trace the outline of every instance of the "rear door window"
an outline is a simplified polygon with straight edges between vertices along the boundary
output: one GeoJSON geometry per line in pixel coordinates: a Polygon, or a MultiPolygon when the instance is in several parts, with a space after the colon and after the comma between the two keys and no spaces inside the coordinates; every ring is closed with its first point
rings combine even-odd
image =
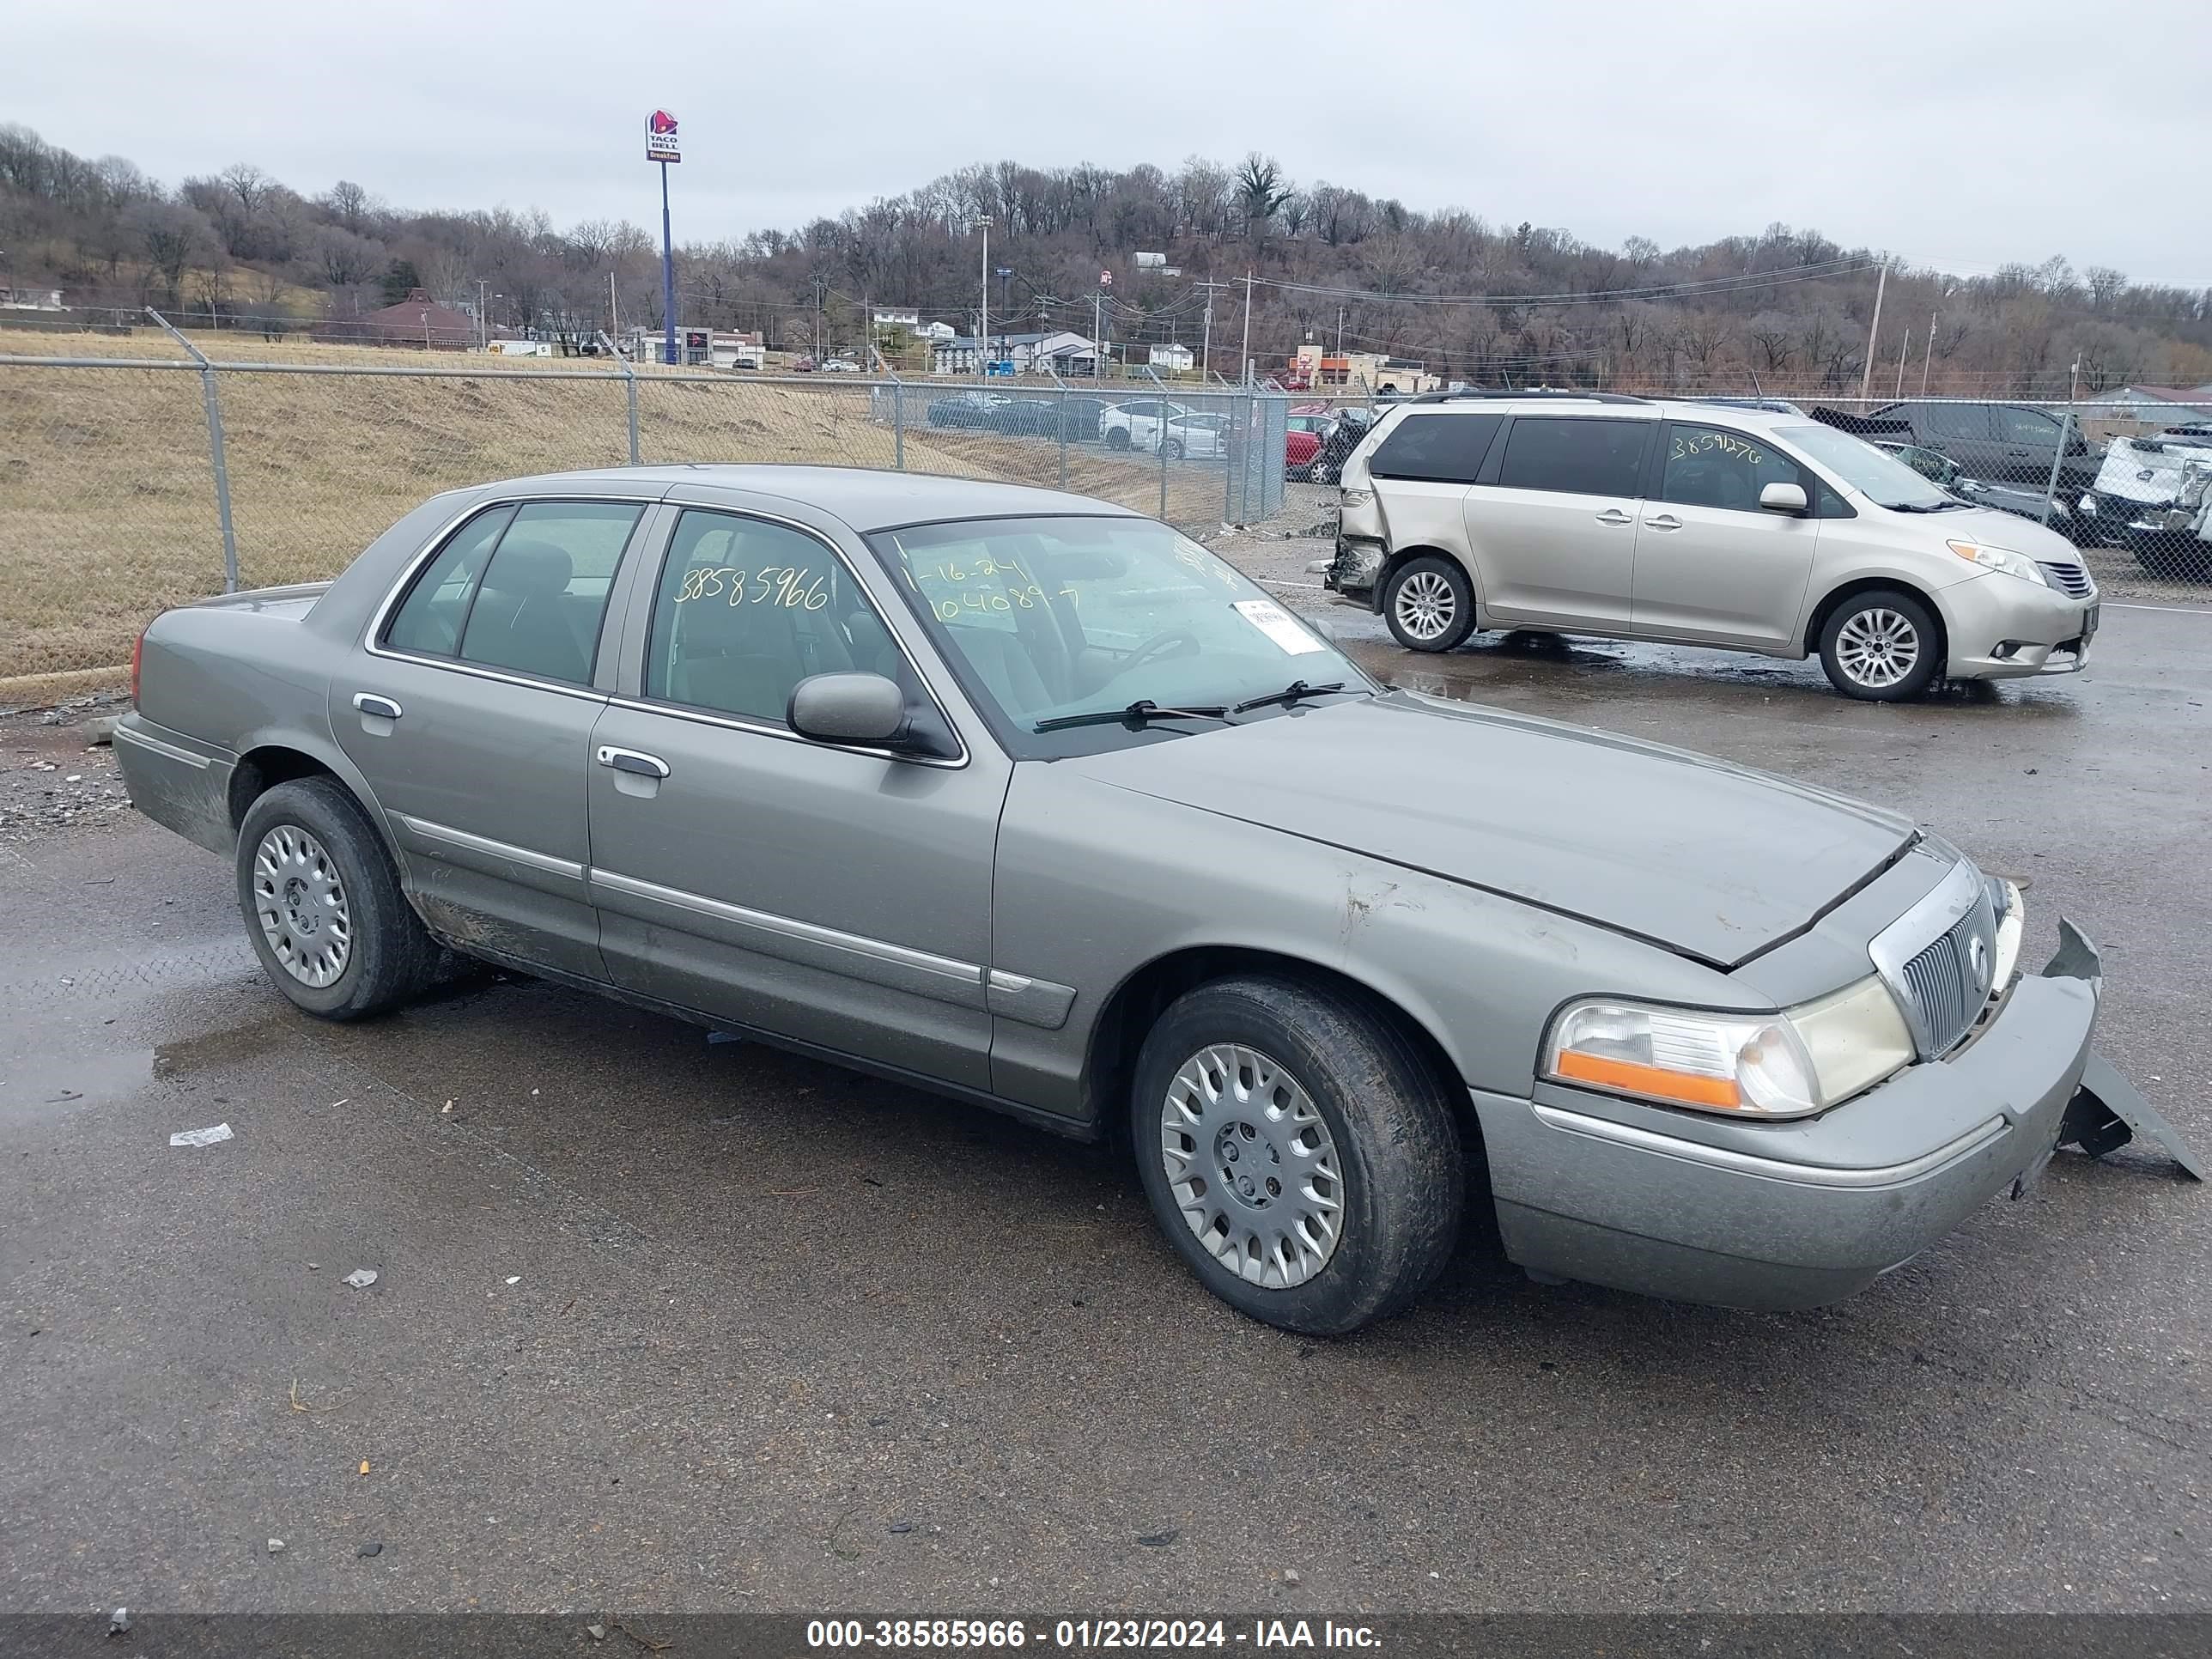
{"type": "Polygon", "coordinates": [[[1986,440],[1990,436],[1987,406],[1980,404],[1933,404],[1926,406],[1926,429],[1936,435],[1945,438],[1986,440]]]}
{"type": "Polygon", "coordinates": [[[2014,406],[2001,406],[1994,410],[2000,441],[2013,444],[2056,447],[2059,435],[2059,423],[2056,418],[2039,410],[2014,406]]]}
{"type": "Polygon", "coordinates": [[[1408,415],[1386,436],[1369,462],[1370,475],[1376,477],[1473,484],[1504,416],[1498,414],[1440,413],[1408,415]]]}
{"type": "Polygon", "coordinates": [[[501,535],[467,608],[458,653],[462,660],[580,684],[590,681],[615,571],[622,552],[643,510],[640,503],[539,501],[518,508],[501,535]]]}
{"type": "Polygon", "coordinates": [[[1604,496],[1632,497],[1640,495],[1640,478],[1649,441],[1658,422],[1632,420],[1521,416],[1515,419],[1509,432],[1498,478],[1501,487],[1604,496]]]}
{"type": "Polygon", "coordinates": [[[454,655],[471,600],[486,562],[515,510],[509,505],[479,514],[459,528],[418,575],[399,610],[386,630],[383,643],[392,649],[438,656],[454,655]]]}

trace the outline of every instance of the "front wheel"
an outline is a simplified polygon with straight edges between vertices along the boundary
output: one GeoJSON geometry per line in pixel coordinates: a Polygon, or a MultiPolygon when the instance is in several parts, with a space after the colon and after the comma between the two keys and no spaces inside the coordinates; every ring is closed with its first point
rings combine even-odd
{"type": "Polygon", "coordinates": [[[1456,561],[1427,553],[1406,562],[1393,573],[1384,588],[1382,608],[1388,626],[1399,644],[1414,651],[1434,653],[1451,650],[1462,642],[1475,626],[1475,602],[1471,583],[1456,561]]]}
{"type": "Polygon", "coordinates": [[[1216,981],[1185,994],[1164,1013],[1145,1042],[1137,1066],[1131,1118],[1139,1173],[1159,1226],[1206,1288],[1250,1317],[1315,1336],[1343,1334],[1407,1305],[1432,1282],[1450,1259],[1461,1222],[1465,1179],[1462,1149],[1444,1088],[1401,1030],[1370,1004],[1291,981],[1255,976],[1216,981]]]}
{"type": "Polygon", "coordinates": [[[1325,459],[1318,459],[1309,466],[1306,476],[1307,481],[1316,485],[1334,486],[1339,483],[1340,475],[1339,465],[1334,461],[1325,459]]]}
{"type": "Polygon", "coordinates": [[[1834,688],[1846,696],[1863,701],[1903,702],[1920,697],[1942,674],[1945,654],[1940,629],[1923,601],[1901,590],[1874,590],[1847,599],[1829,617],[1822,630],[1820,649],[1822,665],[1834,688]]]}
{"type": "Polygon", "coordinates": [[[282,782],[257,798],[244,817],[237,852],[237,889],[251,943],[272,982],[297,1006],[320,1018],[343,1021],[383,1012],[409,1000],[433,982],[441,953],[402,895],[392,861],[361,808],[341,786],[325,777],[282,782]]]}

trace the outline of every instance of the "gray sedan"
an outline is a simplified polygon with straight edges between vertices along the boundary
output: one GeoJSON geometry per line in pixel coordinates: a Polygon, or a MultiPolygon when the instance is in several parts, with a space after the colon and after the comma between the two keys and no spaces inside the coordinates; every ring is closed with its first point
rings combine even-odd
{"type": "Polygon", "coordinates": [[[1506,1254],[1534,1273],[1759,1308],[1814,1305],[1853,1292],[2039,1169],[2061,1136],[2111,1135],[2131,1097],[2090,1053],[2101,969],[2077,934],[2045,975],[2020,973],[2021,895],[1900,816],[1713,760],[1507,714],[1386,691],[1238,573],[1168,526],[1088,499],[1036,489],[852,470],[710,465],[570,473],[441,495],[394,525],[331,584],[239,594],[166,613],[148,629],[117,750],[140,810],[234,861],[246,929],[276,986],[309,1014],[351,1019],[404,1004],[458,952],[1128,1146],[1162,1229],[1206,1286],[1252,1316],[1300,1332],[1343,1333],[1408,1304],[1446,1265],[1469,1203],[1492,1207],[1506,1254]]]}

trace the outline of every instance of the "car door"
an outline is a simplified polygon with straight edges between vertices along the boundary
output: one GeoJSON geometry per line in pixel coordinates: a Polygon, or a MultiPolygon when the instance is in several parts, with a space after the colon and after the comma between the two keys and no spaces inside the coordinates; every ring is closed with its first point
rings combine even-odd
{"type": "Polygon", "coordinates": [[[617,986],[784,1038],[966,1086],[988,1087],[991,1019],[986,1003],[994,845],[1009,765],[996,748],[978,744],[953,763],[895,759],[880,751],[809,742],[791,731],[785,715],[793,688],[811,674],[865,669],[902,680],[913,697],[931,696],[880,601],[855,574],[866,553],[823,525],[780,515],[693,502],[671,505],[664,553],[642,562],[630,586],[621,687],[593,732],[588,789],[592,888],[610,974],[617,986]]]}
{"type": "Polygon", "coordinates": [[[1987,476],[2011,482],[2047,483],[2059,451],[2062,430],[2058,417],[2031,407],[2000,404],[1990,410],[2002,471],[1987,476]]]}
{"type": "Polygon", "coordinates": [[[1509,422],[1500,445],[1464,501],[1465,534],[1477,566],[1474,579],[1482,610],[1490,621],[1613,631],[1630,627],[1638,501],[1646,454],[1659,422],[1653,417],[1517,415],[1509,422]]]}
{"type": "Polygon", "coordinates": [[[1765,511],[1758,504],[1767,483],[1791,483],[1804,489],[1808,505],[1819,500],[1819,482],[1811,471],[1757,433],[1669,420],[1661,432],[1656,483],[1640,507],[1632,583],[1632,619],[1639,634],[1763,647],[1785,647],[1795,635],[1821,525],[1818,517],[1765,511]]]}
{"type": "Polygon", "coordinates": [[[405,886],[434,926],[476,949],[590,978],[605,976],[585,873],[590,853],[585,790],[592,732],[606,697],[597,679],[611,593],[623,551],[648,507],[641,500],[561,499],[500,503],[479,509],[425,551],[331,683],[329,713],[335,739],[366,779],[404,857],[405,886]]]}
{"type": "Polygon", "coordinates": [[[1989,404],[1978,403],[1931,403],[1917,406],[1913,424],[1919,441],[1956,462],[1964,476],[1982,478],[2001,477],[2001,447],[1995,441],[1989,404]]]}

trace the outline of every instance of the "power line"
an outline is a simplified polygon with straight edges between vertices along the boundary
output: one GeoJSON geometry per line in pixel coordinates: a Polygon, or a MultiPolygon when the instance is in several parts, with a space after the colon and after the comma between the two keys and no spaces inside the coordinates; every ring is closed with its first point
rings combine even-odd
{"type": "Polygon", "coordinates": [[[1825,281],[1877,268],[1878,261],[1840,261],[1767,274],[1745,273],[1728,277],[1647,287],[1538,295],[1509,294],[1438,295],[1398,293],[1255,278],[1255,285],[1280,292],[1304,294],[1318,297],[1391,304],[1516,306],[1611,303],[1630,299],[1666,299],[1722,294],[1808,281],[1825,281]]]}

